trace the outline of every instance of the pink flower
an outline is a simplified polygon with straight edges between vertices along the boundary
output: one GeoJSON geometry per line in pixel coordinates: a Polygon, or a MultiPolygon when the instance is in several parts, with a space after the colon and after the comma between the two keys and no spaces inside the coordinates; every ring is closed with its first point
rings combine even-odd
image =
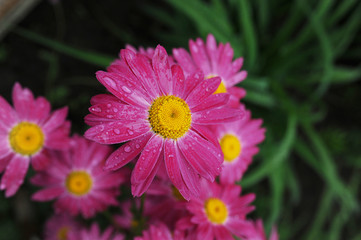
{"type": "Polygon", "coordinates": [[[49,168],[42,172],[37,173],[31,180],[33,184],[44,187],[45,188],[33,194],[32,199],[38,201],[47,201],[57,199],[54,206],[57,212],[61,212],[65,211],[73,215],[80,213],[87,218],[92,217],[97,212],[105,210],[108,205],[117,205],[116,197],[119,193],[120,184],[126,179],[122,172],[117,172],[111,173],[103,171],[104,160],[107,158],[112,150],[110,147],[91,142],[79,136],[73,136],[71,143],[71,147],[69,151],[59,152],[52,153],[53,161],[49,168]]]}
{"type": "Polygon", "coordinates": [[[207,125],[223,123],[239,119],[244,112],[226,106],[229,96],[228,94],[218,94],[212,95],[220,83],[220,78],[204,79],[202,72],[196,72],[185,79],[182,69],[177,65],[170,67],[167,53],[163,47],[158,46],[151,61],[145,56],[126,49],[121,51],[122,63],[110,72],[97,71],[97,78],[113,95],[98,95],[92,98],[91,102],[93,106],[89,108],[90,113],[84,120],[93,127],[86,131],[85,137],[94,141],[104,144],[126,143],[119,148],[107,159],[105,169],[114,170],[122,167],[140,154],[131,176],[132,190],[133,195],[140,196],[146,191],[157,172],[160,165],[164,160],[169,178],[187,200],[199,193],[198,180],[200,176],[211,181],[220,173],[223,157],[218,143],[212,133],[203,126],[207,125]]]}
{"type": "Polygon", "coordinates": [[[221,43],[217,46],[216,40],[212,34],[209,34],[205,44],[202,39],[198,38],[196,41],[190,40],[189,43],[190,55],[184,48],[173,49],[173,55],[175,59],[181,66],[184,70],[186,75],[192,74],[194,72],[198,69],[202,70],[206,78],[219,76],[222,80],[215,93],[220,93],[227,92],[231,94],[231,103],[238,103],[240,99],[244,97],[246,93],[244,89],[239,88],[234,86],[244,80],[247,76],[247,71],[240,71],[243,64],[243,58],[239,58],[233,61],[233,50],[229,43],[223,44],[221,43]]]}
{"type": "Polygon", "coordinates": [[[141,237],[135,237],[134,240],[173,240],[178,240],[177,238],[173,238],[171,233],[168,228],[164,224],[160,222],[150,226],[148,230],[144,231],[143,232],[143,236],[141,237]]]}
{"type": "Polygon", "coordinates": [[[67,214],[58,214],[60,215],[55,215],[50,218],[46,223],[44,233],[44,239],[47,240],[64,240],[72,238],[75,239],[79,239],[79,234],[78,232],[81,227],[80,224],[67,214]]]}
{"type": "MultiPolygon", "coordinates": [[[[263,223],[261,219],[259,219],[253,222],[249,222],[250,226],[248,228],[248,233],[246,234],[247,236],[243,239],[246,240],[267,240],[267,238],[264,230],[263,223]]],[[[278,230],[274,227],[273,226],[272,231],[269,240],[278,240],[279,238],[277,231],[278,230]]]]}
{"type": "Polygon", "coordinates": [[[203,180],[202,191],[199,199],[193,199],[187,204],[187,208],[192,215],[191,222],[197,225],[196,233],[197,235],[197,239],[208,240],[212,240],[216,239],[223,240],[234,240],[232,234],[238,237],[244,237],[244,233],[247,229],[248,225],[245,219],[246,215],[254,209],[254,207],[249,205],[255,198],[255,194],[250,194],[240,197],[241,189],[238,185],[220,185],[215,182],[211,183],[204,181],[203,180]]]}
{"type": "Polygon", "coordinates": [[[55,111],[50,114],[50,103],[43,97],[39,97],[35,99],[31,91],[26,88],[23,89],[19,83],[15,83],[12,94],[14,109],[9,105],[7,101],[0,97],[0,173],[6,171],[2,177],[0,187],[1,190],[6,190],[5,195],[9,197],[15,194],[22,183],[29,166],[30,160],[35,170],[40,170],[45,168],[49,162],[49,150],[54,150],[67,149],[69,140],[68,136],[70,128],[70,122],[65,121],[67,114],[67,107],[55,111]]]}
{"type": "MultiPolygon", "coordinates": [[[[241,179],[244,173],[252,161],[253,156],[260,150],[256,145],[262,142],[265,137],[265,129],[261,127],[262,119],[251,119],[251,112],[246,109],[244,118],[228,124],[214,126],[213,131],[216,135],[218,140],[220,143],[224,157],[223,169],[220,176],[221,181],[227,183],[233,183],[241,179]]],[[[241,109],[245,109],[243,105],[241,105],[241,109]]]]}
{"type": "Polygon", "coordinates": [[[85,240],[124,240],[125,238],[122,234],[118,233],[116,233],[112,227],[108,227],[102,234],[98,225],[99,224],[94,223],[93,222],[90,229],[84,229],[80,231],[80,237],[78,238],[69,238],[69,240],[80,240],[78,239],[85,240]]]}

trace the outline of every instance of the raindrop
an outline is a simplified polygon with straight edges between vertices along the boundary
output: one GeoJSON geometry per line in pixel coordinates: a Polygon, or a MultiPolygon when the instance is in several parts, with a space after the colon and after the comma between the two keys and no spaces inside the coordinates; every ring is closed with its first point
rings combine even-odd
{"type": "Polygon", "coordinates": [[[124,148],[125,153],[126,151],[128,154],[131,150],[131,147],[127,146],[124,148]]]}
{"type": "Polygon", "coordinates": [[[141,145],[137,144],[134,146],[138,149],[141,147],[139,146],[141,145]]]}
{"type": "Polygon", "coordinates": [[[114,129],[114,133],[116,134],[120,134],[120,130],[118,129],[114,129]]]}
{"type": "Polygon", "coordinates": [[[101,112],[101,109],[98,107],[93,107],[90,109],[94,112],[101,112]]]}
{"type": "Polygon", "coordinates": [[[103,79],[105,82],[107,84],[113,88],[115,89],[116,88],[116,84],[115,81],[108,77],[104,77],[103,79]]]}
{"type": "Polygon", "coordinates": [[[131,93],[131,91],[128,87],[124,86],[122,86],[123,91],[127,93],[131,93]]]}
{"type": "Polygon", "coordinates": [[[118,109],[117,108],[113,108],[113,112],[116,112],[114,113],[118,112],[118,109]]]}
{"type": "Polygon", "coordinates": [[[112,106],[109,102],[107,105],[108,109],[109,108],[112,106]]]}
{"type": "Polygon", "coordinates": [[[129,135],[133,135],[135,133],[133,131],[129,129],[128,131],[129,135]]]}

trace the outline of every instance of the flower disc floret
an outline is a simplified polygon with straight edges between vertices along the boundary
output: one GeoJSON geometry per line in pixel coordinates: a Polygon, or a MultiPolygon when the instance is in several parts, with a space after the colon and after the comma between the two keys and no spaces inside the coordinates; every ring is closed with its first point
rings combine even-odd
{"type": "Polygon", "coordinates": [[[187,103],[182,99],[172,95],[167,96],[161,96],[154,100],[149,110],[149,115],[148,119],[152,128],[154,132],[160,135],[164,138],[168,138],[175,139],[182,137],[190,128],[191,124],[191,112],[187,103]]]}
{"type": "Polygon", "coordinates": [[[66,179],[66,189],[71,193],[75,195],[81,196],[87,194],[90,190],[92,186],[92,179],[90,175],[85,171],[74,171],[70,173],[69,173],[66,179]]]}
{"type": "Polygon", "coordinates": [[[205,203],[204,207],[208,220],[214,224],[222,224],[226,221],[228,214],[228,212],[227,207],[223,201],[217,198],[209,198],[205,203]]]}
{"type": "Polygon", "coordinates": [[[12,128],[9,135],[9,141],[11,146],[14,151],[22,155],[33,155],[39,151],[43,147],[44,143],[44,135],[42,130],[37,124],[23,121],[25,122],[21,122],[12,128]]]}
{"type": "Polygon", "coordinates": [[[221,148],[224,155],[225,162],[226,161],[231,162],[237,158],[241,153],[242,148],[240,140],[234,135],[230,134],[225,134],[220,141],[221,148]]]}

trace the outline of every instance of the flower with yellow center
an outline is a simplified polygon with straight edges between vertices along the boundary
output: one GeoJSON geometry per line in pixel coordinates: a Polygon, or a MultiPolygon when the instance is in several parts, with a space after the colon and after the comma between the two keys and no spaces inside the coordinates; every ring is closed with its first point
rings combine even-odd
{"type": "Polygon", "coordinates": [[[43,148],[44,142],[44,135],[42,130],[37,124],[29,122],[21,122],[12,128],[9,135],[9,140],[11,148],[17,153],[24,155],[30,156],[35,154],[43,148]]]}
{"type": "Polygon", "coordinates": [[[161,96],[154,100],[149,110],[149,115],[148,119],[152,128],[154,132],[160,135],[164,138],[168,138],[175,139],[182,137],[189,129],[191,125],[191,112],[187,103],[182,99],[172,95],[167,96],[161,96]]]}
{"type": "Polygon", "coordinates": [[[85,171],[73,171],[67,175],[65,183],[67,189],[69,193],[79,196],[82,196],[86,194],[90,191],[93,184],[92,179],[89,173],[85,171]]]}
{"type": "Polygon", "coordinates": [[[65,226],[61,228],[60,228],[57,233],[57,239],[60,240],[67,240],[68,238],[69,227],[65,226]]]}
{"type": "Polygon", "coordinates": [[[210,198],[208,199],[207,199],[204,205],[204,207],[208,220],[214,224],[223,224],[226,220],[228,215],[228,211],[227,207],[223,201],[218,198],[210,198]]]}
{"type": "Polygon", "coordinates": [[[230,162],[234,161],[238,156],[240,156],[242,149],[241,141],[234,135],[232,134],[225,134],[222,138],[221,137],[220,144],[222,151],[223,152],[225,161],[230,162]]]}

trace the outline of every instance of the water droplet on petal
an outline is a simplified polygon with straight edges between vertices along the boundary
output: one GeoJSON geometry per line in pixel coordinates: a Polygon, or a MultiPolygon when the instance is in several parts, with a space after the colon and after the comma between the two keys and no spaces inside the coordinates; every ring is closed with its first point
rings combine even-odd
{"type": "Polygon", "coordinates": [[[131,150],[131,147],[127,146],[124,148],[125,153],[126,151],[128,154],[131,150]]]}
{"type": "Polygon", "coordinates": [[[127,93],[131,93],[132,92],[128,87],[124,86],[122,86],[123,91],[127,93]]]}
{"type": "Polygon", "coordinates": [[[108,102],[107,107],[110,108],[111,106],[110,102],[109,104],[108,102]]]}
{"type": "Polygon", "coordinates": [[[98,107],[93,107],[90,109],[94,112],[101,112],[101,109],[98,107]]]}
{"type": "Polygon", "coordinates": [[[120,130],[118,129],[114,129],[114,133],[116,134],[120,134],[120,130]]]}
{"type": "Polygon", "coordinates": [[[141,147],[139,146],[141,145],[137,144],[134,146],[138,149],[141,147]]]}
{"type": "Polygon", "coordinates": [[[118,112],[118,109],[117,108],[113,108],[113,112],[116,112],[114,113],[118,112]]]}
{"type": "Polygon", "coordinates": [[[129,135],[133,135],[135,133],[131,130],[128,130],[129,135]]]}

